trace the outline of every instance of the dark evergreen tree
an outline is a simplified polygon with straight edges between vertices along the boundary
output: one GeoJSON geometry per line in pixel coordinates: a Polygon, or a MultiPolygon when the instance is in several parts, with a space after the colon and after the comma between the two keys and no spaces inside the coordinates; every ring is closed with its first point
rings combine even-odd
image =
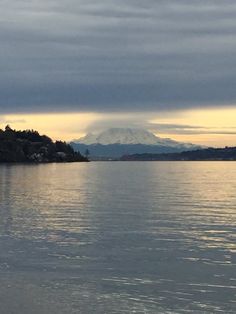
{"type": "Polygon", "coordinates": [[[13,130],[8,124],[4,131],[0,129],[0,162],[60,162],[87,161],[87,158],[82,156],[79,152],[75,152],[73,148],[68,144],[66,142],[60,141],[53,142],[48,136],[44,135],[40,135],[37,131],[33,130],[29,130],[19,131],[13,130]]]}

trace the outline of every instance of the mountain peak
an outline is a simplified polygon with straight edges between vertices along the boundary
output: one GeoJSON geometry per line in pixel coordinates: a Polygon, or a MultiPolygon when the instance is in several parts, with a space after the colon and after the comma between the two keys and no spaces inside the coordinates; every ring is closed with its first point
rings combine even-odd
{"type": "Polygon", "coordinates": [[[78,140],[74,140],[72,144],[75,149],[81,151],[85,151],[87,147],[90,152],[90,156],[98,158],[119,158],[124,155],[134,154],[139,153],[164,153],[177,152],[189,150],[199,149],[201,147],[199,146],[187,143],[183,143],[172,140],[168,138],[161,138],[150,132],[149,131],[137,128],[111,128],[98,134],[88,134],[84,137],[78,140]]]}
{"type": "Polygon", "coordinates": [[[105,145],[116,144],[129,145],[133,144],[133,145],[137,144],[150,145],[165,145],[168,143],[169,146],[180,144],[179,143],[170,139],[166,139],[158,137],[152,133],[146,130],[138,128],[111,128],[98,134],[94,134],[90,133],[83,137],[73,142],[75,142],[86,145],[99,144],[105,145]]]}

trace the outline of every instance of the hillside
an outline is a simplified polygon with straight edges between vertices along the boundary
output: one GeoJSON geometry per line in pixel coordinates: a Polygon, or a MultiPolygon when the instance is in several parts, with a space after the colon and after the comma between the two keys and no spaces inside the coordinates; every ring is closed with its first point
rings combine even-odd
{"type": "Polygon", "coordinates": [[[69,145],[64,142],[60,141],[53,142],[50,138],[44,135],[40,135],[37,131],[31,130],[17,131],[12,129],[7,125],[4,131],[0,129],[0,162],[33,162],[37,163],[46,162],[73,162],[86,161],[88,160],[79,153],[80,152],[75,152],[73,148],[69,145]]]}

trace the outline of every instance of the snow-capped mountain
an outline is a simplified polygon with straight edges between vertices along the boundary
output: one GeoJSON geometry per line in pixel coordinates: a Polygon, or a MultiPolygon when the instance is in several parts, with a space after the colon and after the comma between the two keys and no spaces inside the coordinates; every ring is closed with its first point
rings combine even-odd
{"type": "Polygon", "coordinates": [[[142,129],[120,128],[111,128],[99,134],[88,134],[84,137],[77,140],[73,140],[71,144],[75,150],[79,150],[82,154],[89,150],[91,159],[102,159],[119,158],[124,155],[134,154],[139,153],[163,153],[180,152],[188,150],[194,150],[202,147],[195,145],[187,143],[183,143],[179,142],[166,138],[161,138],[148,131],[142,129]]]}
{"type": "Polygon", "coordinates": [[[173,147],[181,145],[186,145],[186,147],[191,148],[194,144],[183,143],[172,140],[168,138],[161,138],[146,130],[142,129],[120,128],[111,128],[97,135],[90,133],[83,137],[77,140],[73,140],[74,143],[78,143],[88,145],[100,144],[103,145],[119,144],[126,145],[134,145],[138,144],[147,145],[165,145],[173,147]]]}

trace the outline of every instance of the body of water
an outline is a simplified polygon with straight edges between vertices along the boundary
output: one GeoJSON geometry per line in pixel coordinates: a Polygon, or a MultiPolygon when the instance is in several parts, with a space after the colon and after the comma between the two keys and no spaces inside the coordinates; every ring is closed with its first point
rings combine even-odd
{"type": "Polygon", "coordinates": [[[90,163],[32,165],[0,165],[0,314],[21,314],[128,313],[236,313],[236,162],[94,162],[90,163]]]}

